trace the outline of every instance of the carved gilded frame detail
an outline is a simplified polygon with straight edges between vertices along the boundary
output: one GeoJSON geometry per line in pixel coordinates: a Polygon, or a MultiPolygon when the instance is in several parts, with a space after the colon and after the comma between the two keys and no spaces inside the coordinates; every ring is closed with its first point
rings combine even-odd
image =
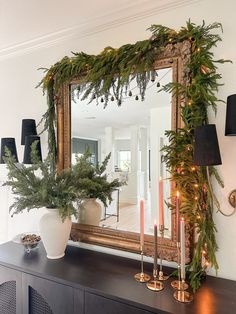
{"type": "MultiPolygon", "coordinates": [[[[139,243],[139,234],[125,231],[119,231],[111,229],[77,223],[73,223],[71,234],[71,240],[76,241],[85,242],[90,244],[104,246],[115,249],[123,250],[135,253],[139,252],[140,248],[139,243]]],[[[80,79],[76,79],[63,85],[56,96],[57,100],[57,132],[58,154],[58,170],[70,167],[71,163],[71,125],[70,88],[71,84],[78,84],[80,79]]],[[[172,67],[173,81],[178,82],[185,85],[189,85],[190,78],[188,65],[191,57],[191,45],[189,41],[175,44],[168,44],[162,51],[154,65],[154,69],[160,69],[172,67]]],[[[171,238],[158,238],[158,252],[161,253],[164,259],[170,261],[177,261],[177,254],[175,238],[176,238],[175,213],[172,211],[172,227],[171,238]]],[[[181,127],[180,106],[186,100],[175,93],[172,97],[172,128],[181,127]]],[[[153,236],[149,235],[145,235],[145,254],[151,257],[153,250],[153,236]]],[[[188,263],[191,258],[191,234],[187,231],[186,238],[186,257],[188,263]]]]}

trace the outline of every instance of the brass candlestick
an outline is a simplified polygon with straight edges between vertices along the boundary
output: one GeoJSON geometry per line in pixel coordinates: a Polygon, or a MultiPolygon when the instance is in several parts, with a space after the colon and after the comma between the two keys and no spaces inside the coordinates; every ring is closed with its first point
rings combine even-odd
{"type": "Polygon", "coordinates": [[[183,291],[188,289],[188,284],[183,280],[181,280],[180,261],[180,242],[177,242],[177,261],[178,267],[177,265],[178,276],[178,280],[175,280],[171,282],[171,285],[174,289],[183,291]]]}
{"type": "MultiPolygon", "coordinates": [[[[178,301],[182,303],[188,303],[192,301],[193,300],[193,296],[190,292],[183,290],[178,290],[174,292],[174,298],[178,301]]],[[[183,279],[182,285],[184,286],[185,282],[183,279]]]]}
{"type": "MultiPolygon", "coordinates": [[[[163,260],[162,255],[162,251],[160,251],[160,269],[158,275],[158,280],[163,281],[167,280],[169,279],[169,275],[164,273],[163,270],[162,262],[163,260]]],[[[160,234],[162,239],[164,238],[164,225],[159,225],[160,234]]]]}
{"type": "Polygon", "coordinates": [[[144,268],[143,255],[144,257],[143,247],[141,247],[141,272],[136,274],[135,275],[134,277],[136,281],[141,282],[139,283],[144,283],[148,282],[151,278],[148,274],[144,273],[144,268]]]}
{"type": "Polygon", "coordinates": [[[148,289],[152,290],[153,291],[158,291],[156,292],[163,290],[164,288],[164,286],[162,282],[156,279],[158,279],[158,271],[157,269],[153,269],[153,280],[150,281],[146,284],[148,289]]]}

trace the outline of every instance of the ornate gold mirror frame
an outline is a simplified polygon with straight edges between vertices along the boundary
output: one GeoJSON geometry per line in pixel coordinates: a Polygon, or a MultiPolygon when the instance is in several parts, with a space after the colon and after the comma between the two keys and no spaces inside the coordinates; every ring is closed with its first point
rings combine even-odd
{"type": "MultiPolygon", "coordinates": [[[[77,223],[73,223],[71,234],[71,240],[76,241],[85,242],[90,244],[104,246],[115,249],[123,250],[135,253],[140,252],[139,234],[125,231],[119,231],[111,229],[77,223]]],[[[70,167],[71,163],[71,98],[71,84],[79,84],[80,80],[79,78],[61,86],[57,96],[57,132],[58,154],[58,170],[70,167]]],[[[189,70],[187,66],[189,64],[191,55],[191,46],[189,40],[184,42],[173,44],[169,44],[165,47],[152,67],[155,69],[160,69],[172,67],[172,72],[173,82],[178,82],[187,86],[190,83],[189,70]]],[[[175,213],[173,210],[172,217],[171,238],[158,238],[158,251],[161,252],[164,259],[169,261],[173,261],[177,259],[176,241],[175,240],[176,236],[175,213]]],[[[180,110],[179,109],[183,100],[176,94],[172,96],[172,130],[181,126],[180,110]]],[[[145,255],[152,255],[153,249],[153,236],[149,235],[145,235],[145,255]]],[[[190,262],[190,233],[186,233],[186,261],[190,262]]]]}

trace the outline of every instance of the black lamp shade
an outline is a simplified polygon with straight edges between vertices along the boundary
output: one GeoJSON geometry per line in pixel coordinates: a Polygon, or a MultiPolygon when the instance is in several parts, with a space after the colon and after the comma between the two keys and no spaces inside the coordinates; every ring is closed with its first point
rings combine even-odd
{"type": "Polygon", "coordinates": [[[226,115],[225,134],[227,136],[236,136],[236,94],[234,94],[227,97],[227,104],[226,115]]]}
{"type": "Polygon", "coordinates": [[[38,156],[41,162],[42,160],[42,155],[41,148],[40,137],[36,135],[30,135],[25,138],[25,145],[23,161],[24,164],[32,164],[31,157],[31,147],[34,142],[37,141],[36,149],[38,156]]]}
{"type": "Polygon", "coordinates": [[[222,164],[221,158],[218,141],[217,135],[216,128],[214,124],[207,124],[209,125],[200,126],[195,129],[195,139],[194,146],[193,163],[198,166],[209,166],[218,165],[222,164]]]}
{"type": "Polygon", "coordinates": [[[3,159],[6,155],[5,149],[8,148],[8,149],[11,153],[11,155],[15,157],[16,162],[18,162],[18,157],[16,147],[15,138],[2,138],[1,141],[1,154],[0,163],[3,164],[5,163],[3,159]]]}
{"type": "Polygon", "coordinates": [[[26,136],[33,135],[37,135],[36,124],[35,120],[33,119],[24,119],[22,120],[22,124],[21,141],[21,145],[25,145],[25,140],[26,136]]]}

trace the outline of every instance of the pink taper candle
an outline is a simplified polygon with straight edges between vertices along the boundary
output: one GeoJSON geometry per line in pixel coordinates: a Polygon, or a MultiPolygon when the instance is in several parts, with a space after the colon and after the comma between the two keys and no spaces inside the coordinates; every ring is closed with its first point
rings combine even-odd
{"type": "Polygon", "coordinates": [[[154,222],[154,271],[156,274],[157,270],[157,224],[155,220],[154,222]]]}
{"type": "Polygon", "coordinates": [[[159,179],[159,222],[160,226],[164,227],[164,215],[163,198],[163,180],[161,176],[159,179]]]}
{"type": "Polygon", "coordinates": [[[143,250],[144,242],[144,212],[145,208],[144,204],[144,200],[142,200],[144,199],[140,200],[140,244],[141,250],[143,250]]]}
{"type": "Polygon", "coordinates": [[[179,205],[180,207],[179,200],[179,191],[177,191],[176,196],[176,241],[179,242],[180,242],[180,218],[179,205]]]}

